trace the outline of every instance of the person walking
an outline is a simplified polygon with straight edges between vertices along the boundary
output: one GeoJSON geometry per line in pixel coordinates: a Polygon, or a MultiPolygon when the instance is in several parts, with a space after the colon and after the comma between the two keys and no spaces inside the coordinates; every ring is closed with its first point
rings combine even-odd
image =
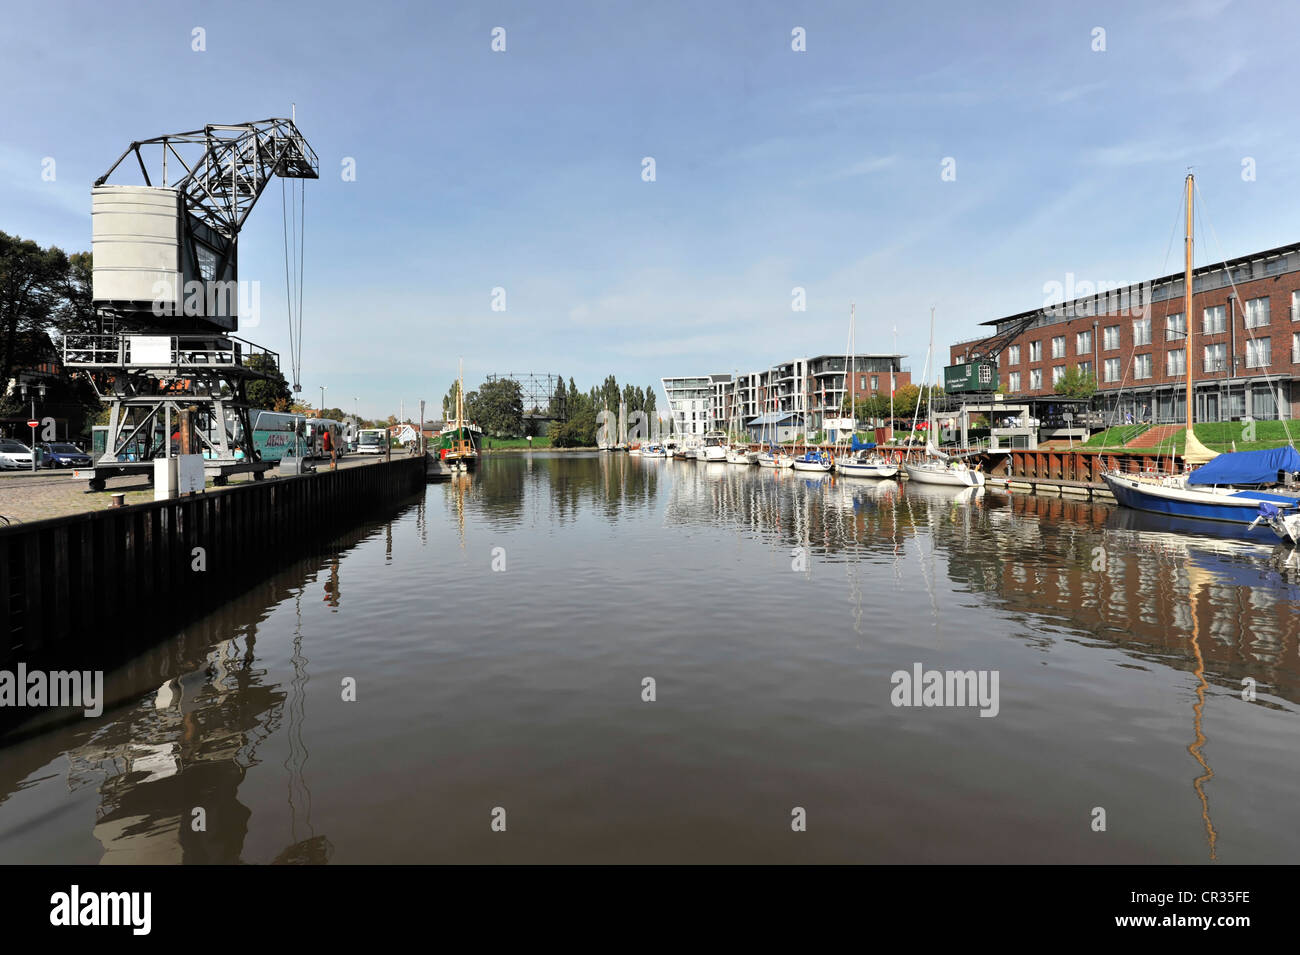
{"type": "Polygon", "coordinates": [[[337,462],[335,443],[333,439],[331,428],[327,426],[322,429],[322,450],[329,452],[331,463],[331,470],[337,470],[336,460],[337,462]]]}

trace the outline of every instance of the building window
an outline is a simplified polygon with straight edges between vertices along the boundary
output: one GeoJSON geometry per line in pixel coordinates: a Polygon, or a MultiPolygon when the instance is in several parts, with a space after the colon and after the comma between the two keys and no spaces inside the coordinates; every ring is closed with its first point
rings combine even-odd
{"type": "Polygon", "coordinates": [[[1120,326],[1117,325],[1113,326],[1109,326],[1104,329],[1103,346],[1105,350],[1114,350],[1120,348],[1120,326]]]}
{"type": "MultiPolygon", "coordinates": [[[[1017,371],[1009,373],[1008,378],[1008,388],[1012,394],[1018,394],[1021,387],[1021,373],[1017,371]]],[[[1296,339],[1300,340],[1300,334],[1298,334],[1296,339]]]]}
{"type": "MultiPolygon", "coordinates": [[[[866,385],[866,376],[862,375],[860,378],[860,388],[865,389],[866,385]]],[[[873,375],[871,387],[873,391],[876,390],[876,379],[873,375]]]]}
{"type": "Polygon", "coordinates": [[[1166,341],[1184,340],[1187,336],[1186,316],[1182,313],[1171,315],[1166,319],[1166,341]]]}
{"type": "Polygon", "coordinates": [[[1204,308],[1203,319],[1203,334],[1209,335],[1226,332],[1226,307],[1221,305],[1204,308]]]}
{"type": "Polygon", "coordinates": [[[872,392],[875,393],[878,389],[878,376],[872,375],[870,381],[870,387],[872,392]]]}
{"type": "MultiPolygon", "coordinates": [[[[1152,369],[1153,363],[1151,354],[1134,355],[1134,379],[1146,379],[1152,377],[1152,369]]],[[[1148,334],[1149,332],[1149,319],[1148,321],[1148,334]]]]}
{"type": "Polygon", "coordinates": [[[1292,338],[1292,362],[1296,363],[1300,362],[1300,333],[1293,333],[1292,338]]]}
{"type": "Polygon", "coordinates": [[[1030,349],[1029,356],[1030,363],[1042,361],[1042,341],[1029,342],[1030,349]]]}
{"type": "Polygon", "coordinates": [[[1270,322],[1270,299],[1266,296],[1246,301],[1244,323],[1246,328],[1255,328],[1267,326],[1270,322]]]}
{"type": "Polygon", "coordinates": [[[1091,362],[1087,361],[1078,363],[1077,367],[1081,375],[1087,376],[1092,374],[1092,367],[1091,362]]]}
{"type": "Polygon", "coordinates": [[[1207,373],[1221,372],[1226,370],[1226,343],[1209,344],[1204,347],[1204,366],[1203,370],[1207,373]]]}
{"type": "Polygon", "coordinates": [[[1133,346],[1151,345],[1151,322],[1150,317],[1133,321],[1134,337],[1133,346]]]}
{"type": "Polygon", "coordinates": [[[1271,363],[1271,339],[1266,337],[1247,341],[1246,346],[1246,368],[1259,368],[1268,367],[1271,363]]]}
{"type": "Polygon", "coordinates": [[[1036,391],[1042,388],[1042,373],[1041,369],[1030,369],[1030,391],[1036,391]]]}
{"type": "Polygon", "coordinates": [[[1052,358],[1057,359],[1065,357],[1066,351],[1066,336],[1057,336],[1052,338],[1051,347],[1052,358]]]}
{"type": "Polygon", "coordinates": [[[1016,344],[1009,347],[1006,352],[1007,358],[1008,365],[1018,365],[1021,359],[1020,345],[1016,344]]]}
{"type": "Polygon", "coordinates": [[[1186,365],[1186,349],[1181,349],[1167,352],[1166,357],[1167,366],[1166,371],[1167,376],[1174,377],[1186,375],[1187,370],[1186,365]]]}
{"type": "Polygon", "coordinates": [[[1076,354],[1081,355],[1091,354],[1092,349],[1092,331],[1083,331],[1076,334],[1076,354]]]}
{"type": "Polygon", "coordinates": [[[1064,376],[1065,370],[1064,366],[1057,366],[1052,368],[1052,385],[1055,387],[1061,380],[1064,376]]]}
{"type": "Polygon", "coordinates": [[[1300,291],[1293,291],[1291,294],[1291,320],[1296,321],[1300,320],[1300,291]]]}
{"type": "Polygon", "coordinates": [[[1107,358],[1104,362],[1104,377],[1106,382],[1114,382],[1120,380],[1121,368],[1121,362],[1119,358],[1107,358]]]}

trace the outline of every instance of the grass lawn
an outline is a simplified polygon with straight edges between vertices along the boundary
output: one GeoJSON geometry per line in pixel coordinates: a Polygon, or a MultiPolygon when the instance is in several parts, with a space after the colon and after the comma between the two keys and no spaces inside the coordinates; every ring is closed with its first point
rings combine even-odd
{"type": "Polygon", "coordinates": [[[548,449],[551,445],[549,436],[540,435],[534,437],[531,442],[524,438],[484,438],[482,444],[484,450],[519,448],[548,449]]]}
{"type": "MultiPolygon", "coordinates": [[[[1236,451],[1254,450],[1277,447],[1288,444],[1288,427],[1292,441],[1300,437],[1300,422],[1288,421],[1257,421],[1251,425],[1241,422],[1211,422],[1194,424],[1194,431],[1198,439],[1211,450],[1224,451],[1236,451]],[[1246,430],[1253,426],[1253,435],[1246,430]]],[[[1093,449],[1120,449],[1124,443],[1144,430],[1143,424],[1108,429],[1092,436],[1084,446],[1093,449]]],[[[1181,453],[1184,445],[1184,431],[1178,430],[1172,438],[1154,450],[1169,451],[1171,446],[1175,453],[1181,453]]]]}

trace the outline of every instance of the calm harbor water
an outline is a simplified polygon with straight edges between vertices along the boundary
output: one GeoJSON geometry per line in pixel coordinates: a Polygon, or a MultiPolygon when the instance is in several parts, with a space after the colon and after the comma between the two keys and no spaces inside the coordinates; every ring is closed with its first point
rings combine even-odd
{"type": "Polygon", "coordinates": [[[1101,503],[921,487],[619,455],[536,455],[489,457],[478,473],[429,486],[422,502],[342,538],[330,552],[298,563],[107,678],[115,706],[0,749],[0,862],[1050,862],[1281,863],[1300,857],[1293,799],[1300,788],[1300,578],[1290,551],[1152,521],[1101,503]],[[997,716],[971,706],[895,707],[891,674],[923,669],[997,671],[997,716]],[[805,810],[806,832],[791,831],[794,808],[805,810]],[[491,830],[495,809],[504,809],[506,832],[491,830]],[[356,680],[356,702],[342,699],[346,679],[356,680]],[[1242,700],[1243,680],[1254,680],[1255,700],[1242,700]],[[201,806],[207,831],[192,831],[201,806]]]}

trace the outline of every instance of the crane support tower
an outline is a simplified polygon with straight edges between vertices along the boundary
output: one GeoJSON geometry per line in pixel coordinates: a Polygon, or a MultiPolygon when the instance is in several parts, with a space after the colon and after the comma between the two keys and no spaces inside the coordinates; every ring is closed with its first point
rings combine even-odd
{"type": "Polygon", "coordinates": [[[258,479],[269,464],[255,460],[246,388],[250,382],[278,372],[279,356],[238,337],[240,308],[260,300],[256,285],[238,281],[238,234],[272,176],[293,179],[319,179],[318,159],[291,119],[274,118],[233,125],[207,125],[201,129],[133,142],[92,188],[93,299],[97,318],[96,333],[66,335],[63,340],[64,367],[85,371],[110,410],[106,444],[92,471],[79,473],[94,490],[102,490],[105,478],[122,473],[153,473],[153,459],[171,456],[172,415],[189,417],[181,431],[192,446],[180,450],[203,454],[206,474],[222,484],[229,474],[252,471],[258,479]],[[142,184],[110,182],[138,168],[142,184]]]}

